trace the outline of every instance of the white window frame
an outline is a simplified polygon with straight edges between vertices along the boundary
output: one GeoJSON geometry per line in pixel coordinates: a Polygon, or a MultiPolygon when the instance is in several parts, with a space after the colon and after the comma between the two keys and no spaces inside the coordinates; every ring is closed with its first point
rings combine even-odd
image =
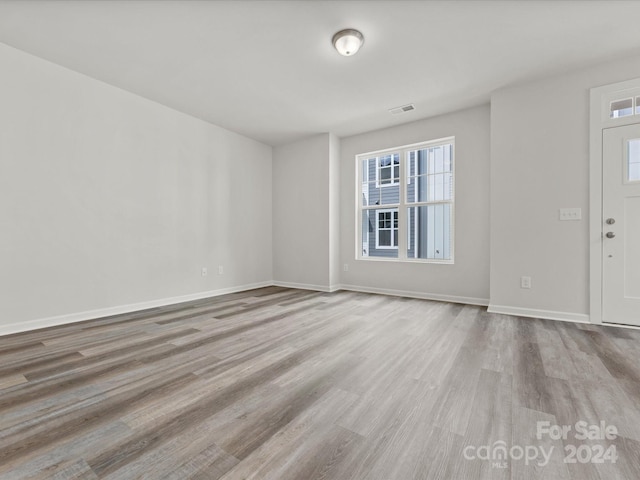
{"type": "Polygon", "coordinates": [[[384,209],[376,209],[376,228],[375,232],[376,248],[378,250],[383,249],[394,250],[398,250],[398,245],[394,245],[387,246],[379,244],[379,234],[380,230],[379,225],[379,215],[382,213],[391,213],[391,227],[388,229],[381,229],[384,231],[390,231],[391,242],[393,245],[394,229],[396,232],[395,238],[399,244],[399,239],[398,235],[399,227],[398,211],[397,208],[386,208],[384,209]],[[398,223],[398,227],[394,227],[394,218],[398,223]]]}
{"type": "MultiPolygon", "coordinates": [[[[401,172],[399,168],[399,176],[396,180],[393,174],[395,168],[395,164],[393,162],[393,156],[395,152],[389,152],[386,154],[378,154],[375,158],[376,164],[376,188],[383,188],[388,187],[395,186],[399,184],[401,172]],[[380,181],[380,170],[383,168],[391,168],[391,182],[382,184],[380,181]],[[391,165],[382,167],[380,164],[380,158],[388,155],[392,156],[391,165]]],[[[399,156],[399,167],[402,162],[401,156],[399,156]]],[[[374,158],[374,157],[369,157],[369,159],[374,158]]]]}
{"type": "Polygon", "coordinates": [[[356,245],[355,256],[356,260],[446,264],[455,264],[455,187],[456,179],[455,136],[443,138],[371,152],[362,153],[355,156],[356,175],[356,200],[355,204],[356,212],[356,245]],[[406,193],[409,182],[408,167],[408,152],[425,148],[435,147],[448,144],[452,145],[452,186],[451,199],[444,201],[407,202],[406,193]],[[445,203],[450,205],[451,216],[450,221],[450,234],[449,259],[408,258],[409,242],[409,229],[408,208],[445,203]],[[397,211],[398,223],[398,247],[379,247],[378,224],[378,215],[375,216],[376,226],[376,249],[392,249],[398,251],[398,257],[380,257],[363,255],[363,230],[362,226],[363,216],[367,210],[392,210],[397,211]],[[362,205],[363,160],[376,159],[376,188],[393,185],[399,188],[399,203],[380,205],[362,205]],[[379,185],[378,178],[379,157],[395,153],[399,154],[399,176],[398,183],[392,184],[379,185]],[[404,178],[408,181],[399,181],[404,178]]]}

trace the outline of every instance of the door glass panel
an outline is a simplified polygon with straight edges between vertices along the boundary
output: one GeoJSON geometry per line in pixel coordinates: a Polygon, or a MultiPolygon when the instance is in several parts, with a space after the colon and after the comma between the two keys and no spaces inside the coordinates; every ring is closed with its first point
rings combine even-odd
{"type": "Polygon", "coordinates": [[[631,182],[634,181],[640,181],[640,139],[634,139],[628,141],[628,149],[627,153],[628,163],[628,175],[627,180],[631,182]]]}

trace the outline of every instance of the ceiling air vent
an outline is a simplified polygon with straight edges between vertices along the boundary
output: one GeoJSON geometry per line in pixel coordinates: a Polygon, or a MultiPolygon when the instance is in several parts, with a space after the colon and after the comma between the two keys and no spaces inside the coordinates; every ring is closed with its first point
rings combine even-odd
{"type": "Polygon", "coordinates": [[[412,104],[402,106],[393,108],[388,111],[393,115],[396,115],[411,111],[415,109],[415,106],[412,104]]]}

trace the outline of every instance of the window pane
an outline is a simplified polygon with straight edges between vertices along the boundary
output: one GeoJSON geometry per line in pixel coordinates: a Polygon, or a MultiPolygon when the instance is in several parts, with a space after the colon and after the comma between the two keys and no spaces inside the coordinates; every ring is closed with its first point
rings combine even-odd
{"type": "Polygon", "coordinates": [[[438,173],[443,172],[444,166],[444,162],[443,147],[441,146],[437,146],[439,147],[434,147],[434,160],[435,164],[434,169],[434,173],[438,173]]]}
{"type": "Polygon", "coordinates": [[[397,184],[399,181],[399,154],[388,154],[390,155],[379,156],[377,162],[377,166],[378,172],[377,172],[379,184],[387,186],[397,184]]]}
{"type": "Polygon", "coordinates": [[[628,181],[640,181],[640,139],[628,140],[628,181]]]}
{"type": "Polygon", "coordinates": [[[617,118],[634,114],[633,113],[633,101],[632,97],[627,99],[617,100],[610,103],[610,118],[617,118]]]}
{"type": "Polygon", "coordinates": [[[391,246],[391,230],[381,230],[379,233],[379,246],[391,246]]]}
{"type": "Polygon", "coordinates": [[[427,201],[427,176],[425,175],[415,177],[411,177],[407,186],[407,203],[422,202],[427,201]]]}
{"type": "Polygon", "coordinates": [[[635,108],[635,114],[640,115],[640,97],[636,97],[635,102],[636,107],[635,108]]]}
{"type": "Polygon", "coordinates": [[[379,171],[379,179],[381,184],[387,184],[392,183],[391,172],[391,167],[389,166],[387,167],[381,167],[379,171]]]}
{"type": "Polygon", "coordinates": [[[371,209],[362,211],[362,257],[381,257],[398,258],[397,240],[398,236],[397,229],[397,211],[371,209]]]}
{"type": "Polygon", "coordinates": [[[407,172],[408,176],[415,176],[416,174],[416,168],[417,166],[416,161],[417,151],[411,151],[408,153],[407,162],[408,160],[407,172]]]}
{"type": "Polygon", "coordinates": [[[444,171],[447,172],[452,172],[452,144],[448,144],[444,146],[444,171]]]}
{"type": "Polygon", "coordinates": [[[362,206],[385,205],[394,205],[399,203],[399,185],[383,186],[377,185],[375,181],[367,183],[362,186],[362,206]]]}
{"type": "Polygon", "coordinates": [[[424,149],[416,151],[416,175],[428,174],[427,173],[428,153],[429,149],[424,149]]]}
{"type": "Polygon", "coordinates": [[[408,249],[407,254],[408,258],[435,259],[451,259],[451,208],[450,204],[440,204],[438,205],[433,205],[413,207],[408,207],[408,249]]]}
{"type": "Polygon", "coordinates": [[[444,174],[444,199],[447,200],[451,200],[453,197],[453,177],[452,173],[449,172],[444,174]]]}
{"type": "Polygon", "coordinates": [[[399,185],[398,184],[390,186],[382,187],[379,189],[380,193],[379,205],[388,205],[395,204],[399,203],[399,185]]]}
{"type": "Polygon", "coordinates": [[[429,149],[422,149],[408,152],[407,159],[407,165],[406,169],[408,178],[407,177],[406,200],[407,203],[422,202],[427,201],[427,178],[426,174],[427,168],[427,159],[429,149]]]}
{"type": "Polygon", "coordinates": [[[435,201],[440,201],[444,200],[444,174],[437,174],[433,176],[434,180],[434,184],[433,199],[435,201]]]}
{"type": "Polygon", "coordinates": [[[375,218],[375,211],[371,210],[363,210],[362,213],[361,238],[362,238],[361,253],[362,257],[369,257],[369,248],[371,233],[372,230],[375,231],[375,229],[371,227],[371,225],[375,218]]]}
{"type": "Polygon", "coordinates": [[[407,169],[408,175],[406,193],[406,203],[425,202],[435,202],[451,200],[453,196],[453,144],[448,144],[411,151],[407,158],[407,169]]]}
{"type": "Polygon", "coordinates": [[[377,186],[375,181],[372,182],[364,183],[362,187],[362,206],[379,205],[381,200],[380,193],[382,189],[377,186]]]}
{"type": "Polygon", "coordinates": [[[363,183],[373,181],[375,180],[376,158],[371,158],[362,161],[362,179],[363,183]]]}
{"type": "Polygon", "coordinates": [[[430,201],[442,201],[451,200],[453,196],[453,179],[451,173],[441,173],[439,174],[431,175],[428,177],[429,193],[427,200],[430,201]]]}
{"type": "Polygon", "coordinates": [[[391,213],[389,212],[386,212],[379,214],[379,220],[380,228],[389,229],[391,229],[391,213]]]}

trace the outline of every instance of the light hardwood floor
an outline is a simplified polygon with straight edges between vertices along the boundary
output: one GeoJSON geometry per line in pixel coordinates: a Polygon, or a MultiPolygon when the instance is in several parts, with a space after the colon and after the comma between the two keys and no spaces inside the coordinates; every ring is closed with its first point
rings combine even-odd
{"type": "Polygon", "coordinates": [[[271,287],[206,300],[8,336],[0,338],[0,478],[217,479],[331,480],[494,479],[640,479],[640,331],[572,324],[489,314],[482,307],[346,292],[330,294],[271,287]],[[619,434],[614,440],[576,440],[574,427],[565,441],[536,436],[537,422],[574,426],[579,421],[617,426],[619,434]],[[472,457],[501,441],[518,457],[517,447],[554,450],[547,465],[511,457],[503,463],[472,457]],[[569,446],[583,446],[580,459],[614,445],[618,459],[601,463],[564,463],[569,446]]]}

